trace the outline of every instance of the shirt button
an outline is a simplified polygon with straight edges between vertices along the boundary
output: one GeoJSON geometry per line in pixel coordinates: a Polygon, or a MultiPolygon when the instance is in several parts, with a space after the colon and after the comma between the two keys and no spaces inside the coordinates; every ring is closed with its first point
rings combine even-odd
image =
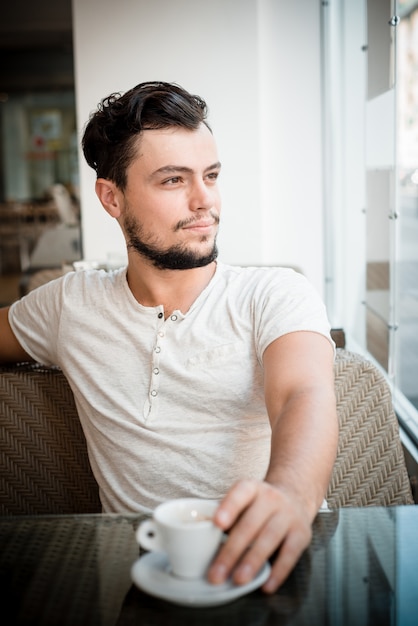
{"type": "Polygon", "coordinates": [[[162,352],[161,351],[161,350],[160,346],[156,346],[155,348],[155,352],[158,353],[162,352]]]}
{"type": "Polygon", "coordinates": [[[158,314],[158,318],[161,319],[163,317],[163,313],[161,312],[159,313],[158,314]]]}
{"type": "Polygon", "coordinates": [[[171,317],[172,322],[173,321],[176,321],[177,319],[177,315],[173,314],[171,317]]]}
{"type": "Polygon", "coordinates": [[[155,397],[157,396],[157,392],[156,390],[152,390],[151,392],[151,396],[155,397]]]}
{"type": "Polygon", "coordinates": [[[157,367],[153,369],[153,373],[157,375],[158,373],[159,375],[159,367],[158,369],[157,367]]]}
{"type": "Polygon", "coordinates": [[[161,331],[157,334],[161,337],[164,337],[164,333],[165,335],[164,331],[161,331]]]}

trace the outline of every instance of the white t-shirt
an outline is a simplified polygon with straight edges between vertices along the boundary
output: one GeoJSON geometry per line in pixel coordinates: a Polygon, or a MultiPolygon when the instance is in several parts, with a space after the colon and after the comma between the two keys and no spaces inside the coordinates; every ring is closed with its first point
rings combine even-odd
{"type": "Polygon", "coordinates": [[[221,498],[236,480],[245,477],[264,478],[270,455],[270,427],[264,401],[262,356],[267,346],[283,334],[303,330],[314,331],[329,337],[329,325],[324,306],[316,292],[302,275],[286,268],[241,268],[218,263],[214,277],[186,313],[176,311],[165,320],[162,306],[146,307],[136,301],[126,282],[126,269],[109,272],[92,270],[70,273],[35,290],[10,307],[10,322],[15,335],[25,350],[39,363],[60,366],[70,383],[86,438],[91,465],[100,489],[104,512],[147,511],[168,498],[188,496],[207,498],[221,498]]]}

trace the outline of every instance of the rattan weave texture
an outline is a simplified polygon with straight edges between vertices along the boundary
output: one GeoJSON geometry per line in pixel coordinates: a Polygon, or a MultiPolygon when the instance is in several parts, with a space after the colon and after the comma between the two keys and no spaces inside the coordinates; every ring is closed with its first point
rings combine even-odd
{"type": "Polygon", "coordinates": [[[0,369],[0,515],[25,514],[101,513],[98,489],[89,465],[85,440],[75,407],[73,395],[67,382],[60,370],[27,364],[0,369]]]}
{"type": "Polygon", "coordinates": [[[342,350],[337,350],[335,369],[335,384],[340,431],[338,453],[328,493],[328,500],[330,507],[335,508],[346,506],[382,506],[412,504],[412,493],[399,434],[398,422],[393,410],[390,389],[381,372],[369,361],[357,354],[342,350]]]}
{"type": "MultiPolygon", "coordinates": [[[[101,511],[97,486],[90,469],[84,437],[77,414],[72,393],[63,374],[57,369],[28,364],[0,367],[0,515],[97,513],[101,511]]],[[[340,427],[339,449],[329,489],[328,500],[331,507],[404,504],[412,503],[411,489],[399,436],[397,420],[392,408],[390,391],[384,377],[373,364],[358,355],[339,349],[337,353],[335,368],[336,379],[335,383],[340,427]]]]}

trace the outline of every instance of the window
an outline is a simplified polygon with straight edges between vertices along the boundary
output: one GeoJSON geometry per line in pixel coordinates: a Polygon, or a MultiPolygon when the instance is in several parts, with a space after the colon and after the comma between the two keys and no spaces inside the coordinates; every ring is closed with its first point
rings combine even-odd
{"type": "Polygon", "coordinates": [[[366,354],[378,364],[392,385],[394,402],[404,433],[410,436],[416,451],[418,444],[418,2],[387,0],[337,0],[332,3],[323,3],[324,146],[327,249],[327,304],[333,326],[341,325],[346,331],[348,348],[366,354]]]}

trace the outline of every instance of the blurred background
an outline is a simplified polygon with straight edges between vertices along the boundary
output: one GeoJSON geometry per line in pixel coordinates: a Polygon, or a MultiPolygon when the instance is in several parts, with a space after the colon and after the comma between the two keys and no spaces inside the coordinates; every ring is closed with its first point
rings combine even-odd
{"type": "Polygon", "coordinates": [[[0,269],[2,277],[2,302],[12,299],[18,296],[20,277],[43,267],[60,267],[63,261],[73,262],[81,257],[78,146],[75,98],[73,39],[71,0],[29,2],[18,0],[3,7],[0,25],[0,231],[0,269]]]}
{"type": "Polygon", "coordinates": [[[105,95],[126,90],[144,80],[170,80],[205,98],[223,166],[221,182],[223,213],[219,239],[220,259],[234,264],[293,265],[305,274],[325,300],[332,326],[344,328],[348,347],[375,360],[391,384],[405,447],[414,458],[418,442],[418,2],[414,0],[213,0],[209,5],[202,0],[43,0],[15,0],[3,7],[0,25],[0,303],[7,305],[28,289],[41,272],[44,281],[82,261],[109,267],[124,263],[124,243],[117,224],[104,212],[94,194],[94,175],[80,154],[80,138],[89,115],[105,95]]]}

